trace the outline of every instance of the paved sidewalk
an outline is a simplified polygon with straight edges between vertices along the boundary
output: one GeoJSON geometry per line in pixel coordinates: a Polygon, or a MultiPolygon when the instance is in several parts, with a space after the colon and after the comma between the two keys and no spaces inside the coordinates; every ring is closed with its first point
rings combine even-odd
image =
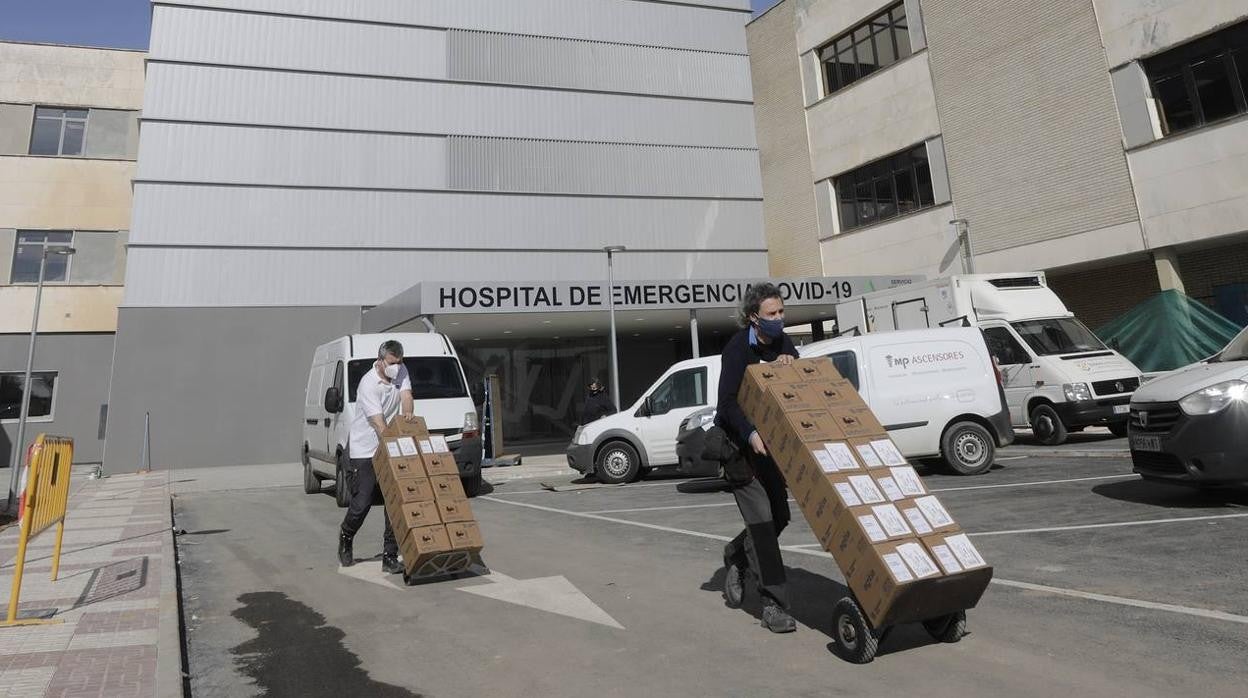
{"type": "MultiPolygon", "coordinates": [[[[50,615],[64,622],[52,625],[0,628],[0,696],[182,696],[181,647],[168,472],[116,475],[100,480],[88,480],[84,469],[74,469],[58,582],[49,581],[55,527],[39,535],[28,545],[19,617],[50,615]]],[[[0,585],[6,607],[13,577],[19,530],[14,524],[0,533],[0,585]]]]}

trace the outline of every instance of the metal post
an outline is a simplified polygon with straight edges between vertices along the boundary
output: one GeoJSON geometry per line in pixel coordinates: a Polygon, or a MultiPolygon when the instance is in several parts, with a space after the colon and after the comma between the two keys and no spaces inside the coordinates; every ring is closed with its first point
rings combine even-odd
{"type": "Polygon", "coordinates": [[[144,441],[142,447],[140,462],[140,472],[150,472],[150,412],[145,412],[144,441]]]}
{"type": "Polygon", "coordinates": [[[24,434],[30,406],[32,370],[41,300],[42,288],[44,283],[47,257],[46,240],[42,250],[33,312],[31,333],[22,387],[22,393],[16,437],[13,447],[13,454],[6,511],[14,512],[17,497],[16,490],[21,467],[21,460],[24,449],[24,434]]]}
{"type": "Polygon", "coordinates": [[[692,347],[692,358],[700,358],[700,346],[698,330],[698,321],[696,311],[691,309],[689,312],[690,316],[690,327],[692,347]]]}
{"type": "Polygon", "coordinates": [[[611,375],[611,396],[616,412],[620,410],[619,380],[618,373],[618,352],[614,302],[613,252],[622,251],[623,247],[609,246],[603,249],[607,252],[608,264],[608,287],[607,291],[609,307],[610,333],[610,341],[609,352],[611,375]]]}
{"type": "Polygon", "coordinates": [[[969,232],[969,220],[960,218],[949,221],[954,228],[959,246],[961,247],[963,262],[964,273],[969,274],[974,274],[973,250],[969,232]]]}

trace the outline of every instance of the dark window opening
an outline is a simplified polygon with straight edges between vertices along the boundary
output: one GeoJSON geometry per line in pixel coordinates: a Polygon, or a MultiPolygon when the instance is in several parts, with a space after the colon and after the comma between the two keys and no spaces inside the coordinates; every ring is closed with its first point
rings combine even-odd
{"type": "Polygon", "coordinates": [[[839,203],[840,227],[842,232],[884,221],[933,206],[935,200],[925,146],[918,146],[907,151],[881,159],[835,178],[834,185],[839,203]]]}
{"type": "MultiPolygon", "coordinates": [[[[33,418],[48,417],[52,415],[57,372],[32,372],[31,377],[32,387],[27,417],[33,418]]],[[[23,395],[24,373],[0,373],[0,419],[19,420],[23,395]]]]}
{"type": "Polygon", "coordinates": [[[1149,78],[1165,135],[1175,134],[1248,112],[1248,66],[1244,65],[1248,51],[1248,22],[1241,23],[1143,61],[1143,67],[1149,78]]]}
{"type": "Polygon", "coordinates": [[[67,156],[81,156],[84,151],[85,136],[89,111],[85,109],[66,109],[43,107],[36,107],[29,153],[36,155],[67,156]]]}
{"type": "Polygon", "coordinates": [[[886,68],[911,55],[912,51],[908,33],[904,3],[898,3],[885,9],[875,16],[835,38],[819,49],[819,54],[823,67],[826,94],[832,94],[877,71],[886,68]]]}
{"type": "MultiPolygon", "coordinates": [[[[63,231],[18,231],[11,270],[11,284],[37,283],[39,279],[40,265],[44,255],[45,245],[49,247],[72,245],[73,232],[63,231]]],[[[54,254],[48,254],[46,259],[44,274],[45,283],[67,282],[68,278],[69,256],[54,254]]]]}

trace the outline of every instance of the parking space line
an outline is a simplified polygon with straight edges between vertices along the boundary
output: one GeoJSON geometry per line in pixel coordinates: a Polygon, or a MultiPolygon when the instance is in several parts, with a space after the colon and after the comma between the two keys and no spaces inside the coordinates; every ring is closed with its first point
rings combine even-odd
{"type": "Polygon", "coordinates": [[[987,485],[934,489],[929,492],[935,493],[978,490],[1042,485],[1113,479],[1138,478],[1137,474],[1123,474],[1064,479],[1016,483],[1006,483],[987,485]]]}
{"type": "MultiPolygon", "coordinates": [[[[660,482],[638,483],[633,483],[626,485],[630,489],[641,487],[652,487],[677,485],[703,478],[692,478],[685,480],[673,480],[660,482]]],[[[542,489],[537,490],[530,490],[510,492],[497,492],[496,495],[510,495],[533,494],[548,493],[552,490],[542,489]]],[[[595,489],[611,489],[617,486],[603,485],[604,486],[581,490],[576,490],[576,492],[592,491],[595,489]]]]}
{"type": "Polygon", "coordinates": [[[1138,521],[1117,522],[1039,528],[969,533],[973,537],[1017,534],[1056,532],[1105,528],[1123,527],[1188,522],[1248,517],[1248,513],[1236,513],[1215,515],[1142,520],[1138,521]]]}
{"type": "MultiPolygon", "coordinates": [[[[1173,605],[1089,592],[1054,587],[998,578],[993,578],[993,584],[1069,597],[1140,608],[1189,615],[1209,619],[1248,624],[1248,617],[1214,610],[1173,605]]],[[[489,496],[484,496],[477,499],[536,510],[607,522],[725,542],[730,541],[729,537],[697,531],[609,517],[597,514],[571,511],[523,502],[508,501],[489,496]]],[[[796,546],[782,546],[783,551],[829,559],[833,558],[828,552],[818,549],[810,549],[810,544],[796,546]]],[[[1173,521],[1201,520],[1211,518],[1227,518],[1248,516],[1248,514],[1232,514],[1215,517],[1196,517],[1166,520],[1173,521]]]]}

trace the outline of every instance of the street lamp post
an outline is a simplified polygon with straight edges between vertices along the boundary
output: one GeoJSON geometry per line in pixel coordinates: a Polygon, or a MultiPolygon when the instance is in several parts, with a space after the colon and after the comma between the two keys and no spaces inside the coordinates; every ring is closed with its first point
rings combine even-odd
{"type": "Polygon", "coordinates": [[[16,438],[13,445],[12,461],[10,473],[10,482],[6,510],[14,514],[18,495],[17,490],[24,449],[24,432],[29,413],[33,362],[35,350],[42,291],[44,285],[47,259],[49,255],[69,256],[75,253],[75,248],[62,245],[49,246],[45,240],[42,244],[38,279],[37,283],[28,353],[22,386],[22,394],[16,438]]]}
{"type": "Polygon", "coordinates": [[[618,364],[618,353],[614,301],[613,254],[626,251],[626,247],[621,245],[613,245],[602,248],[607,253],[608,269],[608,296],[610,327],[610,342],[609,351],[611,378],[610,389],[613,403],[616,411],[620,411],[620,402],[618,364]]]}

